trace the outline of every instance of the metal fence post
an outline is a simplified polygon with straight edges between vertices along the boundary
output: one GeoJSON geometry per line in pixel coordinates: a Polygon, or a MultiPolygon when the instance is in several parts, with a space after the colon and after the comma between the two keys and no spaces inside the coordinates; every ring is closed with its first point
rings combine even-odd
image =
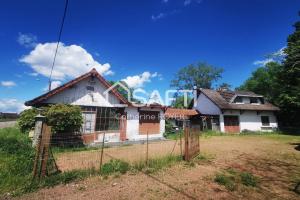
{"type": "Polygon", "coordinates": [[[104,148],[105,136],[105,132],[103,132],[102,144],[101,149],[100,165],[100,174],[102,172],[102,168],[103,158],[104,148]]]}
{"type": "Polygon", "coordinates": [[[146,164],[148,167],[148,150],[149,146],[148,148],[149,142],[149,134],[147,130],[147,137],[146,150],[146,164]]]}

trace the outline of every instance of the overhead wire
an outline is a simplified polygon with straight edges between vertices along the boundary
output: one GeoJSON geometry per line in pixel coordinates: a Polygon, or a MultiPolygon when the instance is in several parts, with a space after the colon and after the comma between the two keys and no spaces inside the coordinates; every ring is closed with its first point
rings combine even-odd
{"type": "Polygon", "coordinates": [[[49,79],[49,91],[51,90],[51,86],[52,80],[51,82],[53,71],[55,64],[56,59],[59,46],[59,45],[61,38],[62,33],[65,20],[68,6],[69,0],[66,0],[65,3],[65,5],[62,19],[60,29],[59,31],[57,43],[55,51],[54,57],[51,68],[49,79]]]}

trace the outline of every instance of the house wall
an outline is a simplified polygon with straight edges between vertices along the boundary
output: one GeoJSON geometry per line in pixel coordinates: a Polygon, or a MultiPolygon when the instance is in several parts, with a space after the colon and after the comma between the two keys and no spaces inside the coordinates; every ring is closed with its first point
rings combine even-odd
{"type": "MultiPolygon", "coordinates": [[[[147,135],[139,133],[139,115],[138,108],[134,107],[129,107],[125,109],[125,112],[127,112],[127,123],[126,136],[128,140],[133,140],[131,141],[140,140],[145,140],[147,137],[147,135]]],[[[144,110],[159,111],[160,113],[160,129],[158,133],[156,134],[149,134],[149,139],[162,138],[165,131],[165,126],[164,113],[161,109],[141,108],[139,109],[144,110]]]]}
{"type": "Polygon", "coordinates": [[[198,97],[196,106],[194,106],[194,109],[198,110],[201,114],[206,115],[220,115],[221,113],[221,111],[218,106],[217,106],[208,98],[202,93],[198,97]]]}
{"type": "Polygon", "coordinates": [[[90,78],[85,80],[81,81],[72,87],[67,89],[62,92],[55,95],[46,100],[45,103],[65,103],[74,105],[89,106],[113,107],[113,104],[119,104],[119,100],[114,95],[110,94],[107,102],[106,97],[103,93],[106,89],[99,81],[98,79],[94,79],[95,83],[94,85],[93,83],[94,91],[90,91],[85,88],[89,85],[91,85],[89,82],[90,78]]]}
{"type": "Polygon", "coordinates": [[[234,110],[226,110],[220,116],[220,127],[222,132],[225,132],[224,121],[224,115],[234,115],[239,117],[240,127],[240,131],[246,130],[255,131],[261,131],[262,124],[261,120],[261,116],[269,116],[270,123],[270,127],[274,128],[275,129],[278,127],[277,120],[275,115],[274,112],[270,111],[262,111],[257,113],[257,111],[243,111],[241,114],[240,111],[234,110]]]}

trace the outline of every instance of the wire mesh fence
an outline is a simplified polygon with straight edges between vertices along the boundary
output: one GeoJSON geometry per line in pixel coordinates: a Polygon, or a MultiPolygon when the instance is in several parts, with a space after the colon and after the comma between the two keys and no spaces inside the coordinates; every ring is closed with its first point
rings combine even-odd
{"type": "Polygon", "coordinates": [[[140,166],[147,167],[151,163],[156,162],[156,160],[173,157],[174,159],[176,157],[180,159],[185,158],[188,160],[198,153],[199,149],[199,133],[198,129],[186,127],[183,133],[176,133],[172,140],[162,139],[150,140],[148,132],[146,139],[137,141],[129,141],[114,143],[110,143],[105,140],[106,135],[105,131],[101,133],[101,140],[97,140],[98,142],[91,145],[84,145],[82,135],[78,133],[76,134],[55,134],[51,135],[51,132],[46,124],[41,127],[42,132],[39,138],[41,139],[37,142],[34,175],[39,177],[51,174],[57,172],[67,172],[75,170],[88,170],[101,172],[102,166],[114,160],[118,160],[126,163],[131,166],[140,166]],[[189,155],[191,151],[194,155],[189,155]]]}
{"type": "Polygon", "coordinates": [[[105,143],[102,149],[102,144],[98,144],[95,146],[88,147],[86,146],[77,146],[76,143],[72,146],[73,142],[67,142],[68,138],[64,138],[67,146],[63,146],[61,141],[59,146],[55,145],[55,143],[51,143],[51,147],[54,155],[54,158],[58,167],[62,171],[68,171],[78,169],[89,169],[91,168],[100,169],[101,161],[102,156],[102,164],[109,162],[112,159],[118,159],[126,162],[130,164],[134,164],[142,162],[146,164],[148,160],[160,158],[166,156],[177,156],[182,155],[183,147],[182,148],[183,143],[178,136],[178,140],[158,140],[160,141],[145,140],[132,143],[128,142],[124,144],[113,144],[105,143]]]}
{"type": "MultiPolygon", "coordinates": [[[[147,136],[146,140],[131,142],[126,142],[114,143],[112,144],[104,142],[90,146],[86,146],[79,142],[81,135],[65,135],[60,137],[54,135],[49,142],[49,148],[46,155],[44,149],[40,148],[39,144],[37,148],[41,149],[36,153],[40,155],[37,159],[37,166],[39,166],[36,173],[42,175],[50,175],[56,171],[65,172],[76,170],[91,170],[89,169],[98,170],[101,174],[101,166],[113,160],[121,160],[133,166],[136,165],[140,165],[147,166],[148,163],[156,159],[159,159],[170,156],[175,156],[182,157],[184,149],[184,142],[182,137],[178,135],[174,140],[150,140],[147,136]],[[43,162],[47,162],[48,169],[46,173],[41,173],[44,167],[43,162]]],[[[44,137],[41,137],[40,143],[45,144],[48,142],[42,141],[44,137]]]]}

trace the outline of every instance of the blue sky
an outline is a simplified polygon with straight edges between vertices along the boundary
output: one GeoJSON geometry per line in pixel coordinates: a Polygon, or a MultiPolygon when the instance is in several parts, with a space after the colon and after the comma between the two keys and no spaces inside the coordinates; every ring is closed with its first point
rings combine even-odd
{"type": "MultiPolygon", "coordinates": [[[[84,0],[70,0],[68,11],[63,32],[57,66],[55,66],[54,85],[58,85],[94,67],[101,71],[107,80],[118,80],[125,79],[134,87],[140,87],[149,92],[154,89],[158,89],[162,93],[169,88],[170,81],[178,69],[192,63],[204,61],[215,66],[224,68],[223,78],[218,82],[226,82],[236,87],[249,77],[252,71],[260,66],[254,62],[264,60],[266,55],[278,51],[286,45],[286,37],[294,31],[292,25],[299,19],[297,15],[300,7],[300,0],[150,0],[123,1],[105,0],[100,1],[84,0]]],[[[19,111],[23,109],[23,102],[41,94],[47,85],[49,70],[64,5],[64,0],[29,0],[25,1],[11,0],[6,2],[1,2],[0,11],[0,53],[0,63],[1,67],[0,80],[0,111],[19,111]]]]}

